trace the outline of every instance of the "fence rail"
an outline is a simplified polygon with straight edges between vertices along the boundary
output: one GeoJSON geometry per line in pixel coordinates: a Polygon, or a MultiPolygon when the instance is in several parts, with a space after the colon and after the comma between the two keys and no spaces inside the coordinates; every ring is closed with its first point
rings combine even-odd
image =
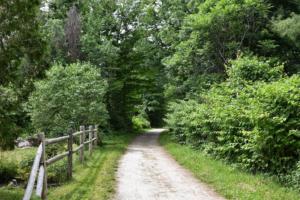
{"type": "Polygon", "coordinates": [[[68,135],[56,138],[47,138],[46,140],[44,133],[38,134],[41,142],[38,148],[31,171],[28,182],[23,199],[24,200],[30,200],[33,192],[36,180],[37,178],[36,191],[36,195],[42,199],[45,200],[47,199],[47,166],[48,166],[66,157],[68,158],[67,167],[67,175],[68,179],[72,179],[73,163],[73,154],[79,151],[79,160],[81,164],[84,162],[84,153],[85,145],[89,145],[88,146],[89,155],[92,155],[93,146],[97,145],[98,141],[98,125],[93,126],[89,126],[87,130],[84,126],[80,126],[80,131],[74,132],[70,128],[68,135]],[[47,145],[55,144],[64,141],[68,141],[68,151],[54,156],[50,158],[47,158],[46,153],[46,149],[47,145]],[[73,150],[74,137],[80,136],[79,141],[80,145],[73,150]],[[88,136],[88,140],[86,142],[86,136],[88,136]]]}

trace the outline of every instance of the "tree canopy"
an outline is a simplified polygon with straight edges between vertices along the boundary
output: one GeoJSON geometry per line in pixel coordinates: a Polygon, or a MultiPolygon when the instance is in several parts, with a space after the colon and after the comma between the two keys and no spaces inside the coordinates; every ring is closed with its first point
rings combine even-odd
{"type": "Polygon", "coordinates": [[[175,139],[180,142],[193,145],[209,153],[240,165],[252,171],[261,171],[284,177],[288,174],[293,174],[299,161],[299,109],[300,35],[300,2],[295,0],[96,0],[42,0],[0,1],[0,144],[2,148],[13,148],[16,137],[41,130],[50,135],[63,133],[71,121],[78,123],[98,123],[106,128],[126,130],[140,129],[151,126],[169,125],[175,139]]]}

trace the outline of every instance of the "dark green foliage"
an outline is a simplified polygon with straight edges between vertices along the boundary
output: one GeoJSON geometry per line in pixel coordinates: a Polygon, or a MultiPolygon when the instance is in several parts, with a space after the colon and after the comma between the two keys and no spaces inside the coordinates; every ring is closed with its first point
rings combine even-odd
{"type": "MultiPolygon", "coordinates": [[[[14,178],[24,181],[28,181],[34,160],[34,156],[30,155],[29,155],[22,157],[21,163],[3,161],[7,167],[10,171],[4,171],[6,174],[0,177],[6,177],[10,179],[6,181],[8,181],[14,178]]],[[[62,160],[57,162],[48,167],[47,170],[48,182],[56,184],[60,184],[66,181],[67,179],[67,163],[66,158],[62,160]]],[[[61,149],[63,149],[64,148],[58,145],[52,145],[48,147],[47,148],[47,158],[50,158],[58,154],[58,152],[62,153],[61,149]],[[52,150],[53,152],[50,151],[52,150]]],[[[0,161],[0,166],[2,165],[0,161]]]]}
{"type": "Polygon", "coordinates": [[[43,76],[43,71],[47,68],[46,57],[46,43],[39,29],[39,17],[38,19],[40,0],[12,0],[10,1],[0,1],[0,87],[0,144],[1,148],[12,148],[14,147],[13,143],[17,136],[21,132],[20,128],[27,127],[29,121],[21,106],[22,103],[26,101],[29,94],[33,88],[33,80],[43,76]]]}
{"type": "Polygon", "coordinates": [[[49,165],[48,171],[48,175],[47,173],[48,178],[48,182],[51,183],[57,184],[61,184],[67,181],[67,160],[65,159],[60,161],[59,161],[50,166],[49,165]]]}
{"type": "Polygon", "coordinates": [[[280,36],[288,39],[290,43],[294,43],[292,44],[299,48],[300,46],[300,34],[298,30],[299,30],[300,26],[300,15],[298,14],[292,14],[291,17],[281,20],[274,21],[273,27],[274,25],[274,30],[280,34],[280,36]]]}
{"type": "Polygon", "coordinates": [[[16,105],[18,100],[17,95],[13,90],[11,87],[2,87],[0,84],[0,145],[1,149],[12,149],[14,146],[14,140],[16,137],[17,128],[15,120],[15,115],[16,105]]]}
{"type": "Polygon", "coordinates": [[[16,163],[10,162],[5,162],[4,160],[0,160],[0,175],[1,179],[0,180],[0,184],[6,183],[10,181],[14,178],[17,173],[17,165],[14,164],[16,163]]]}
{"type": "Polygon", "coordinates": [[[16,82],[22,81],[21,84],[25,82],[25,77],[29,79],[38,75],[43,71],[43,66],[39,62],[43,57],[44,43],[39,32],[39,23],[37,18],[40,1],[38,0],[24,0],[20,1],[14,0],[9,1],[1,1],[0,6],[1,10],[0,15],[0,35],[1,39],[0,44],[0,68],[1,66],[0,84],[6,84],[11,81],[16,82]]]}
{"type": "Polygon", "coordinates": [[[287,185],[291,187],[299,190],[300,192],[300,162],[298,162],[294,170],[292,171],[287,175],[280,177],[282,182],[283,180],[287,185]]]}
{"type": "Polygon", "coordinates": [[[32,166],[34,161],[34,156],[29,155],[25,155],[27,156],[24,156],[18,165],[18,171],[16,172],[19,172],[15,174],[15,177],[17,177],[22,180],[27,181],[30,175],[32,166]]]}
{"type": "MultiPolygon", "coordinates": [[[[67,151],[67,147],[66,144],[62,143],[58,143],[56,144],[52,144],[47,146],[46,150],[46,154],[48,158],[53,157],[54,157],[54,156],[67,151]]],[[[76,139],[78,138],[73,138],[76,139]]]]}
{"type": "MultiPolygon", "coordinates": [[[[182,87],[184,84],[186,88],[195,87],[194,80],[200,79],[202,74],[217,73],[224,74],[225,70],[225,66],[232,59],[238,57],[241,52],[255,49],[261,37],[260,33],[263,29],[266,23],[269,5],[260,0],[246,1],[237,1],[225,0],[221,1],[211,0],[207,0],[200,4],[196,13],[187,15],[181,29],[181,34],[180,43],[176,42],[175,52],[164,60],[167,76],[170,80],[169,82],[176,88],[182,87]]],[[[189,93],[188,88],[182,91],[183,95],[189,93]]]]}

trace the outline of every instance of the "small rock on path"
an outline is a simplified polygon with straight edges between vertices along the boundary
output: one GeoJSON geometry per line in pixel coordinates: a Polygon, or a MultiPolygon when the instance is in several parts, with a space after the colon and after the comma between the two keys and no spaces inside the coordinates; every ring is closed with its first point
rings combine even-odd
{"type": "Polygon", "coordinates": [[[130,146],[120,162],[117,174],[118,184],[115,200],[225,200],[218,195],[211,189],[201,183],[196,179],[165,152],[163,148],[159,146],[157,141],[160,133],[165,129],[152,129],[152,130],[136,138],[130,146]]]}

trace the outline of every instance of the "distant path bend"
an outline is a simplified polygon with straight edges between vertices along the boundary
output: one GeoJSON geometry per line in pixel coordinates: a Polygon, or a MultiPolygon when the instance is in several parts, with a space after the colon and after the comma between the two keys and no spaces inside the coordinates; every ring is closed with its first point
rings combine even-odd
{"type": "Polygon", "coordinates": [[[117,174],[118,184],[115,200],[225,200],[205,185],[196,180],[193,176],[166,153],[163,148],[159,146],[157,142],[159,135],[164,129],[153,129],[148,132],[137,137],[129,147],[126,153],[121,160],[119,166],[117,174]]]}

